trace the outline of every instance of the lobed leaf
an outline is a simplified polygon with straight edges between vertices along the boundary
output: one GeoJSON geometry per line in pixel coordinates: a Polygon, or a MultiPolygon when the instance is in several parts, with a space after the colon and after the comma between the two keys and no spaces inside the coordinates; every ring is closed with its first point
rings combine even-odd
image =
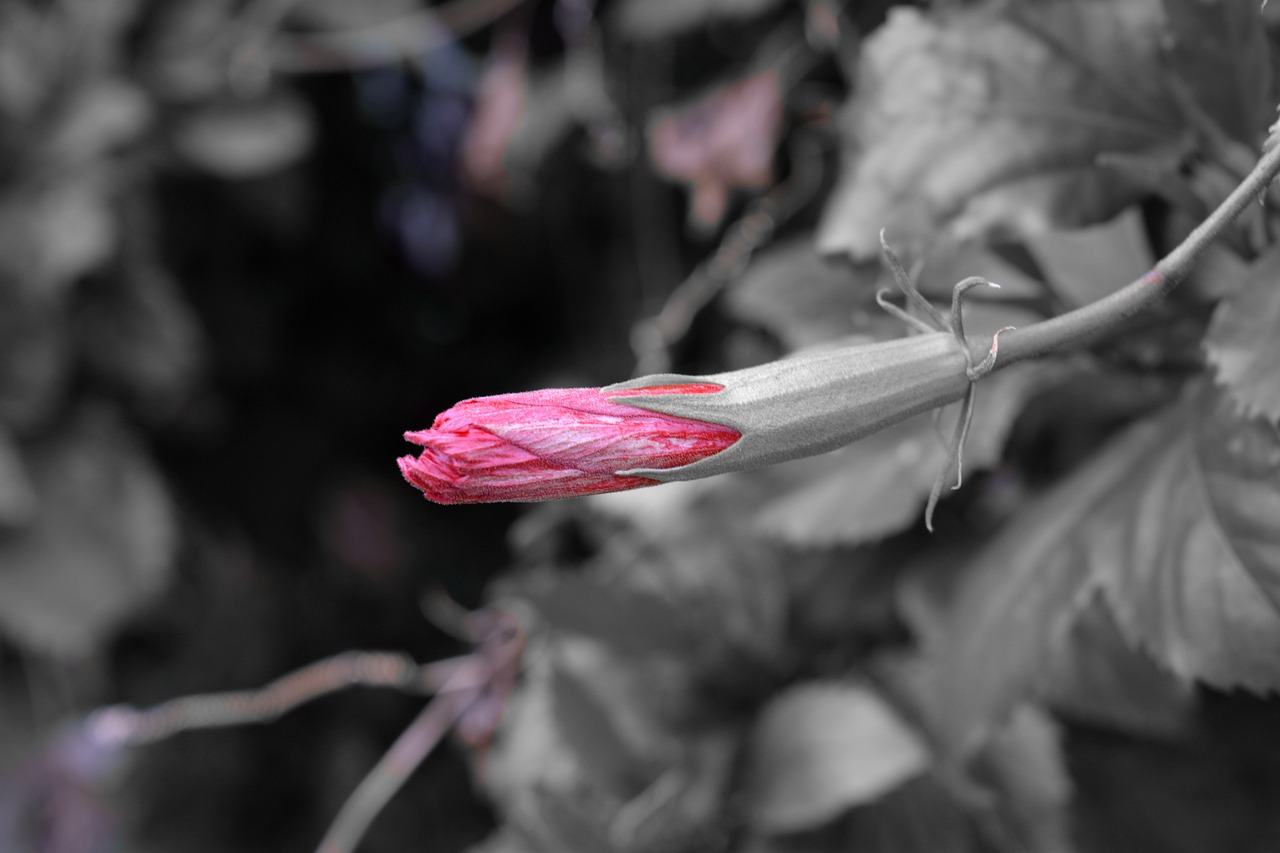
{"type": "Polygon", "coordinates": [[[1185,733],[1191,724],[1197,705],[1194,687],[1156,664],[1149,654],[1132,646],[1121,632],[1107,603],[1096,596],[1080,615],[1052,656],[1042,678],[1040,694],[1055,711],[1072,720],[1132,733],[1145,737],[1172,737],[1185,733]]]}
{"type": "MultiPolygon", "coordinates": [[[[946,233],[955,239],[998,232],[1028,234],[1054,227],[1078,226],[1108,217],[1142,194],[1141,182],[1098,165],[1098,154],[1142,152],[1161,147],[1187,130],[1185,110],[1172,95],[1175,54],[1167,55],[1172,39],[1164,4],[1154,0],[1121,3],[1050,0],[1033,4],[994,3],[941,9],[930,14],[906,7],[893,8],[886,24],[866,40],[859,68],[859,88],[845,110],[846,170],[828,205],[820,231],[819,248],[860,258],[874,255],[881,226],[897,239],[946,233]]],[[[1238,103],[1232,75],[1197,76],[1197,61],[1184,71],[1197,80],[1191,98],[1211,113],[1218,98],[1238,103]]],[[[1225,36],[1248,44],[1240,56],[1230,49],[1217,60],[1250,73],[1256,64],[1257,35],[1232,25],[1225,36]]]]}
{"type": "Polygon", "coordinates": [[[1236,289],[1225,298],[1216,309],[1204,340],[1208,360],[1216,367],[1217,377],[1247,416],[1262,416],[1280,424],[1280,382],[1277,378],[1277,368],[1280,364],[1280,275],[1280,244],[1253,262],[1236,289]]]}
{"type": "Polygon", "coordinates": [[[1177,674],[1222,687],[1244,687],[1260,691],[1280,689],[1280,542],[1280,430],[1266,421],[1236,417],[1224,395],[1208,390],[1187,410],[1173,412],[1158,421],[1152,440],[1130,463],[1131,480],[1091,514],[1087,534],[1096,542],[1095,570],[1124,632],[1177,674]]]}
{"type": "Polygon", "coordinates": [[[1034,501],[973,556],[958,576],[925,578],[926,585],[955,587],[943,595],[946,608],[932,620],[915,620],[923,636],[933,678],[928,706],[945,710],[936,726],[944,751],[960,756],[973,752],[1021,699],[1030,694],[1060,639],[1096,587],[1087,552],[1090,543],[1076,534],[1093,507],[1128,480],[1128,463],[1153,437],[1154,425],[1144,421],[1119,437],[1064,481],[1034,501]]]}
{"type": "Polygon", "coordinates": [[[1128,643],[1139,645],[1177,676],[1221,686],[1268,690],[1280,687],[1280,525],[1280,436],[1269,422],[1236,418],[1220,394],[1203,391],[1159,416],[1136,424],[1108,444],[1099,454],[1023,512],[973,558],[957,585],[940,628],[925,631],[935,680],[933,701],[948,711],[940,726],[945,749],[961,755],[974,750],[1019,699],[1034,691],[1094,591],[1101,588],[1128,643]]]}

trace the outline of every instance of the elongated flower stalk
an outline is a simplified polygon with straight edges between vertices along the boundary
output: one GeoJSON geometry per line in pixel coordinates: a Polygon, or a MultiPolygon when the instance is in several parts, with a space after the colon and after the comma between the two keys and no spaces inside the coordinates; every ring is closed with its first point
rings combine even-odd
{"type": "MultiPolygon", "coordinates": [[[[557,389],[467,400],[442,414],[430,430],[405,434],[423,449],[419,456],[399,459],[402,474],[429,498],[442,503],[542,500],[626,489],[755,468],[834,449],[917,414],[964,400],[952,448],[956,466],[972,414],[974,383],[992,370],[1017,360],[1078,345],[1159,300],[1183,279],[1205,247],[1264,190],[1280,169],[1280,149],[1272,148],[1224,203],[1148,274],[1098,302],[1009,334],[1002,345],[999,334],[988,344],[965,337],[960,318],[960,295],[972,286],[991,283],[976,277],[957,284],[950,319],[943,316],[917,293],[886,245],[885,255],[900,287],[921,317],[881,303],[923,333],[903,339],[801,353],[766,365],[707,376],[651,375],[599,389],[557,389]]],[[[939,476],[925,512],[928,521],[950,465],[939,476]]]]}

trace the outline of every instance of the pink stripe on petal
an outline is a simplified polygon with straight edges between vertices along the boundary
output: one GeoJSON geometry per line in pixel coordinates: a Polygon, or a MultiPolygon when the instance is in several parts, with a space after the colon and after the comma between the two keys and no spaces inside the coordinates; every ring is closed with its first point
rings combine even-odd
{"type": "MultiPolygon", "coordinates": [[[[653,479],[617,475],[617,471],[639,468],[670,468],[696,461],[725,449],[740,437],[736,431],[721,425],[655,413],[613,402],[598,389],[554,389],[465,400],[440,415],[430,430],[405,433],[405,438],[424,448],[417,458],[405,456],[398,460],[404,478],[439,503],[469,503],[495,501],[534,501],[628,489],[655,484],[653,479]]],[[[715,392],[721,386],[703,384],[632,389],[609,395],[715,392]]]]}

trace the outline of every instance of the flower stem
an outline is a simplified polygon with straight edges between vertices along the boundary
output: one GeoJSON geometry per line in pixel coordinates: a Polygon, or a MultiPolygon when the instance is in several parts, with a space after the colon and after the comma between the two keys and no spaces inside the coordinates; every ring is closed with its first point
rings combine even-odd
{"type": "Polygon", "coordinates": [[[1010,331],[1001,337],[997,369],[1027,358],[1081,344],[1106,331],[1125,319],[1151,306],[1170,292],[1184,279],[1204,251],[1251,203],[1260,198],[1280,170],[1280,145],[1265,154],[1237,188],[1198,226],[1149,272],[1112,294],[1068,313],[1024,328],[1010,331]]]}

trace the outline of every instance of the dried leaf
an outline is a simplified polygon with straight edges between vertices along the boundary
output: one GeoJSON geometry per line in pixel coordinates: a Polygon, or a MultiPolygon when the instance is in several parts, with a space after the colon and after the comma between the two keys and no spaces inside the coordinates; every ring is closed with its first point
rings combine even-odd
{"type": "Polygon", "coordinates": [[[698,227],[711,230],[723,220],[733,189],[764,189],[773,183],[773,159],[782,123],[782,105],[778,71],[771,69],[712,91],[690,104],[662,112],[651,121],[648,132],[650,151],[656,171],[665,177],[685,183],[692,189],[690,220],[698,227]]]}
{"type": "Polygon", "coordinates": [[[617,7],[615,19],[618,27],[628,36],[638,39],[647,39],[668,36],[720,19],[748,18],[761,14],[780,4],[782,0],[625,0],[617,7]]]}
{"type": "Polygon", "coordinates": [[[866,687],[837,682],[812,682],[793,687],[773,699],[762,711],[750,738],[745,812],[754,830],[766,833],[790,832],[813,828],[834,818],[855,806],[873,801],[925,770],[929,759],[923,743],[886,702],[866,687]]]}
{"type": "Polygon", "coordinates": [[[150,463],[120,426],[100,417],[83,419],[74,428],[36,448],[29,458],[30,472],[40,504],[40,514],[30,526],[0,537],[0,628],[18,642],[44,653],[74,657],[92,652],[118,624],[149,602],[167,580],[176,540],[175,522],[168,495],[150,463]]]}
{"type": "MultiPolygon", "coordinates": [[[[876,234],[886,225],[892,238],[935,236],[941,230],[958,239],[993,232],[1033,233],[1051,227],[1081,225],[1112,215],[1138,196],[1138,187],[1096,163],[1099,153],[1146,150],[1180,134],[1183,120],[1168,94],[1162,56],[1165,17],[1160,3],[1150,0],[1122,4],[1049,0],[1041,3],[946,7],[929,16],[914,8],[893,8],[886,24],[866,41],[859,72],[859,89],[846,110],[847,169],[828,206],[819,237],[820,248],[868,258],[878,250],[876,234]]],[[[1220,93],[1228,82],[1214,78],[1220,93]]]]}
{"type": "Polygon", "coordinates": [[[1280,246],[1276,246],[1253,263],[1236,289],[1216,309],[1204,340],[1208,358],[1217,370],[1217,380],[1226,385],[1231,396],[1247,416],[1263,416],[1274,422],[1280,422],[1280,380],[1276,377],[1280,361],[1280,246]]]}
{"type": "Polygon", "coordinates": [[[507,180],[504,161],[510,144],[519,129],[527,107],[528,70],[525,50],[519,45],[500,41],[493,51],[490,61],[476,85],[472,115],[460,148],[462,176],[468,185],[479,192],[499,198],[505,195],[507,180]]]}

